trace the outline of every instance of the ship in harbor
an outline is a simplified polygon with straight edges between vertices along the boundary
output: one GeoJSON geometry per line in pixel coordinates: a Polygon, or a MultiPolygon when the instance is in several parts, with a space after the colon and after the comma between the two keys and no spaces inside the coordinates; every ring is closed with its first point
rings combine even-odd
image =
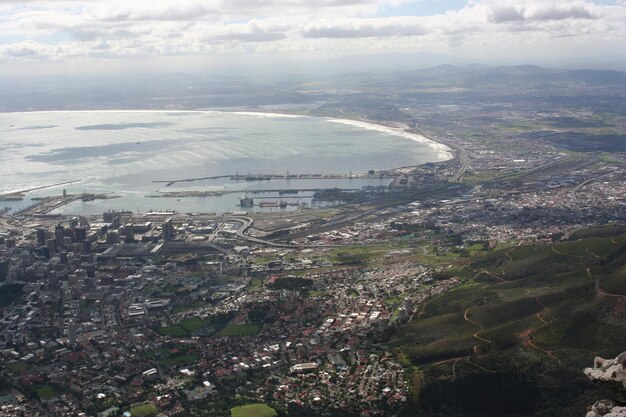
{"type": "Polygon", "coordinates": [[[239,206],[243,208],[244,207],[253,207],[254,203],[254,199],[246,194],[245,197],[240,197],[239,200],[239,206]]]}
{"type": "Polygon", "coordinates": [[[289,204],[285,201],[280,200],[282,201],[279,202],[275,201],[261,201],[258,206],[264,208],[269,207],[275,207],[286,208],[289,204]]]}
{"type": "Polygon", "coordinates": [[[235,180],[238,181],[242,180],[249,181],[268,181],[272,179],[272,175],[266,175],[260,174],[256,175],[248,173],[245,175],[240,175],[238,171],[236,174],[230,177],[231,180],[235,180]]]}
{"type": "Polygon", "coordinates": [[[293,189],[282,189],[284,190],[279,190],[279,195],[290,194],[298,194],[299,192],[299,190],[293,189]]]}

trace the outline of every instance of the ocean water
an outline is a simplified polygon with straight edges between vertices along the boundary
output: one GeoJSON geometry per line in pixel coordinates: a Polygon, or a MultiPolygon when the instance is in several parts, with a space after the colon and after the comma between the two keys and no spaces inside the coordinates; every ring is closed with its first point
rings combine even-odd
{"type": "MultiPolygon", "coordinates": [[[[381,179],[236,181],[225,179],[183,182],[168,186],[157,181],[237,174],[334,173],[364,172],[441,161],[450,157],[448,148],[419,136],[377,125],[338,119],[257,113],[204,111],[64,111],[46,112],[0,113],[0,192],[5,193],[70,181],[75,183],[28,192],[25,200],[12,202],[4,201],[0,204],[17,210],[33,203],[30,198],[60,194],[64,188],[69,193],[114,193],[121,198],[85,202],[76,201],[54,211],[69,214],[96,214],[111,209],[141,211],[170,209],[182,212],[206,212],[236,210],[239,196],[256,189],[315,188],[360,188],[365,185],[387,185],[390,181],[381,179]],[[218,197],[149,198],[163,191],[180,191],[185,190],[231,190],[236,192],[218,197]]],[[[311,202],[306,196],[313,193],[302,192],[289,202],[311,202]]],[[[254,199],[278,200],[278,193],[259,196],[254,199]]]]}

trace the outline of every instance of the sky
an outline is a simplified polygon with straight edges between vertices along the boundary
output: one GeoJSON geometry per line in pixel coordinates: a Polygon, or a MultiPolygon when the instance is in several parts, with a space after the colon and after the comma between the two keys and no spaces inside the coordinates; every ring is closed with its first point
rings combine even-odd
{"type": "Polygon", "coordinates": [[[273,0],[32,0],[12,1],[0,0],[0,75],[31,74],[59,71],[71,72],[112,70],[141,72],[156,68],[192,70],[213,67],[273,62],[305,62],[339,57],[418,53],[439,54],[477,63],[543,63],[555,66],[570,64],[590,67],[622,61],[626,45],[626,0],[273,0]]]}

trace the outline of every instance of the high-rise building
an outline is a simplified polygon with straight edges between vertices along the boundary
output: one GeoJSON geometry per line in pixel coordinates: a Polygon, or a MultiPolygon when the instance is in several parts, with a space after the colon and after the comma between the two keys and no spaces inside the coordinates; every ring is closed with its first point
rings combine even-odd
{"type": "Polygon", "coordinates": [[[47,239],[46,241],[46,245],[49,251],[49,254],[50,256],[56,253],[57,246],[56,244],[56,240],[54,239],[47,239]]]}
{"type": "Polygon", "coordinates": [[[83,227],[78,227],[74,229],[76,242],[83,242],[86,238],[86,229],[83,227]]]}
{"type": "Polygon", "coordinates": [[[7,259],[0,259],[0,282],[6,282],[8,278],[9,274],[9,260],[7,259]]]}
{"type": "Polygon", "coordinates": [[[55,238],[56,248],[57,250],[61,250],[64,246],[64,229],[63,225],[59,224],[55,227],[55,238]]]}
{"type": "Polygon", "coordinates": [[[134,233],[134,228],[133,224],[127,224],[123,227],[124,233],[124,239],[126,243],[133,243],[135,242],[134,233]]]}
{"type": "Polygon", "coordinates": [[[111,244],[120,243],[119,233],[118,235],[117,231],[109,231],[111,232],[107,232],[106,238],[106,242],[107,244],[111,244]]]}
{"type": "Polygon", "coordinates": [[[81,240],[81,253],[84,254],[90,254],[92,251],[92,246],[91,242],[87,240],[83,240],[82,242],[81,240]]]}
{"type": "Polygon", "coordinates": [[[37,231],[37,242],[38,246],[42,246],[46,244],[46,230],[42,228],[38,228],[37,231]]]}
{"type": "Polygon", "coordinates": [[[170,216],[163,224],[162,227],[162,237],[164,241],[168,241],[173,240],[174,236],[174,229],[172,219],[170,216]]]}
{"type": "Polygon", "coordinates": [[[71,345],[73,345],[77,343],[77,327],[76,323],[72,320],[71,320],[68,326],[68,340],[71,345]]]}

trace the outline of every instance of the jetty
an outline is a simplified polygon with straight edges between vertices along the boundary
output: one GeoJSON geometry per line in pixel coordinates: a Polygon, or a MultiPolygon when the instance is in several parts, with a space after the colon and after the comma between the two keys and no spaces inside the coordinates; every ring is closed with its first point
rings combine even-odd
{"type": "Polygon", "coordinates": [[[180,182],[191,182],[207,180],[224,179],[228,178],[233,181],[267,181],[283,179],[294,180],[322,180],[345,179],[392,179],[397,176],[388,171],[372,171],[365,173],[349,173],[345,174],[339,173],[332,173],[292,174],[288,173],[284,174],[250,174],[242,175],[238,174],[210,176],[194,178],[169,180],[153,180],[152,183],[165,183],[167,187],[180,182]]]}

